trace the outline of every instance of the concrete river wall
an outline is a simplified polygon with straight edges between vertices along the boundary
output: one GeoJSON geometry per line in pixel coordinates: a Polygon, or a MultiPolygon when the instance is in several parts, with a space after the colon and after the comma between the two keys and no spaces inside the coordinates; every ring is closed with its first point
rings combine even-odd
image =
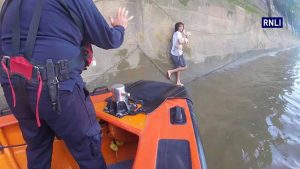
{"type": "MultiPolygon", "coordinates": [[[[226,0],[222,1],[218,0],[124,0],[96,0],[95,3],[103,15],[107,18],[115,13],[118,7],[125,6],[130,10],[130,14],[135,16],[127,28],[125,41],[121,48],[114,50],[104,50],[95,48],[96,54],[97,66],[91,67],[88,71],[84,72],[84,78],[91,87],[101,84],[111,84],[117,82],[128,82],[142,79],[159,80],[163,81],[166,80],[164,76],[166,70],[173,67],[169,58],[169,51],[172,33],[176,22],[181,21],[185,23],[186,30],[192,33],[189,44],[184,49],[184,54],[188,64],[188,69],[183,75],[183,82],[187,83],[191,81],[195,78],[211,72],[242,57],[245,59],[268,52],[279,50],[289,47],[295,44],[298,41],[288,29],[261,29],[261,16],[267,16],[267,7],[265,2],[260,0],[239,2],[239,1],[226,0]]],[[[273,16],[280,16],[277,12],[273,10],[273,16]]]]}
{"type": "MultiPolygon", "coordinates": [[[[83,76],[90,88],[100,85],[110,85],[117,82],[125,83],[142,79],[166,81],[165,72],[173,66],[170,60],[169,54],[171,38],[175,23],[181,21],[185,23],[186,30],[192,33],[189,44],[184,49],[184,53],[188,66],[188,70],[182,75],[183,83],[188,83],[201,76],[222,68],[225,65],[232,63],[233,61],[247,59],[261,55],[266,52],[281,50],[294,44],[298,41],[287,28],[279,29],[261,29],[261,17],[266,16],[268,10],[265,1],[259,0],[247,1],[235,0],[112,0],[94,0],[95,4],[106,19],[110,16],[115,15],[116,10],[121,6],[127,7],[134,18],[130,23],[126,31],[126,36],[124,44],[118,49],[112,50],[105,50],[94,47],[97,64],[83,73],[83,76]]],[[[273,10],[273,16],[280,16],[277,12],[273,10]]]]}

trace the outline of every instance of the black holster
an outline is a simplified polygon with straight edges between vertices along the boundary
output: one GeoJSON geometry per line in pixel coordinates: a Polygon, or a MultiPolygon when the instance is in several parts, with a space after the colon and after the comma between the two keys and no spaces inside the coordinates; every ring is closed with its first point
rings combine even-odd
{"type": "Polygon", "coordinates": [[[57,77],[56,75],[55,66],[51,58],[46,61],[47,86],[48,86],[49,94],[50,97],[53,110],[54,111],[58,114],[61,114],[61,109],[60,105],[59,98],[58,81],[59,82],[57,77]]]}

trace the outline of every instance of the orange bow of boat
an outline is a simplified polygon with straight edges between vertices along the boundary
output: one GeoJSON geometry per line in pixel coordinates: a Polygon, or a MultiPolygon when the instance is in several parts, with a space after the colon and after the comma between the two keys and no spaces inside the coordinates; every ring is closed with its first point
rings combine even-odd
{"type": "MultiPolygon", "coordinates": [[[[117,118],[114,114],[104,111],[107,105],[107,100],[112,96],[112,92],[107,90],[99,89],[91,93],[91,97],[102,129],[102,142],[101,149],[105,160],[109,169],[189,169],[206,169],[206,162],[198,128],[196,115],[193,111],[192,102],[188,97],[184,88],[164,83],[148,81],[140,81],[126,85],[126,91],[136,98],[144,101],[143,104],[138,104],[136,109],[143,110],[132,114],[117,118]]],[[[8,114],[0,117],[0,165],[1,169],[26,169],[26,145],[21,134],[18,123],[12,114],[8,114]]],[[[52,169],[74,169],[79,168],[66,147],[62,140],[55,139],[52,161],[52,169]]]]}

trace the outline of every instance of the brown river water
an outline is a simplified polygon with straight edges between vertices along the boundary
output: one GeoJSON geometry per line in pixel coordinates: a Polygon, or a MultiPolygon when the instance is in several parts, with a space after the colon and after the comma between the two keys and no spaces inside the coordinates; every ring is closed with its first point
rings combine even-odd
{"type": "Polygon", "coordinates": [[[293,49],[293,50],[282,52],[269,56],[261,57],[251,62],[222,71],[200,79],[186,86],[190,92],[199,117],[200,129],[206,155],[207,162],[210,169],[300,169],[300,50],[293,49]]]}
{"type": "MultiPolygon", "coordinates": [[[[205,77],[202,77],[185,85],[191,96],[198,116],[201,135],[209,169],[300,169],[300,49],[291,49],[293,50],[283,51],[267,55],[248,62],[247,63],[229,67],[205,77]]],[[[109,74],[98,79],[88,85],[90,89],[101,84],[109,84],[122,81],[126,75],[122,71],[116,75],[109,74]]],[[[147,78],[152,80],[162,75],[151,67],[143,66],[143,62],[139,62],[144,71],[150,70],[155,73],[148,73],[147,78]]],[[[133,77],[133,81],[144,77],[137,74],[138,71],[132,69],[133,77]]],[[[0,108],[6,107],[3,95],[1,93],[0,102],[0,108]]],[[[166,81],[163,76],[158,79],[166,81]]]]}

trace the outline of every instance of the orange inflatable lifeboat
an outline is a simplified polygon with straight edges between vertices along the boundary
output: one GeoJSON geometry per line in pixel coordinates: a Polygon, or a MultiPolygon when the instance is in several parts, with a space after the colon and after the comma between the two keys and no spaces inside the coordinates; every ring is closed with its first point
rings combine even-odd
{"type": "MultiPolygon", "coordinates": [[[[102,129],[102,142],[101,149],[105,160],[109,169],[207,169],[204,153],[197,124],[197,119],[193,109],[191,100],[189,99],[185,88],[170,84],[151,81],[139,81],[125,85],[117,84],[112,86],[110,92],[106,87],[97,88],[90,94],[102,129]]],[[[0,169],[26,169],[26,145],[23,139],[16,119],[7,111],[2,113],[0,120],[0,169]]],[[[54,142],[54,148],[52,160],[52,169],[75,169],[79,168],[62,141],[57,139],[54,142]]]]}

